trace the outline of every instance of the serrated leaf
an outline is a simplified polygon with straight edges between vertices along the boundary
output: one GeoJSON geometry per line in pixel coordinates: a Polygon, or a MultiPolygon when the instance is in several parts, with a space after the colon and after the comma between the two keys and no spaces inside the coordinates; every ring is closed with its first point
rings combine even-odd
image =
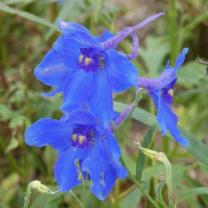
{"type": "Polygon", "coordinates": [[[200,64],[197,63],[193,61],[186,64],[179,70],[178,75],[178,83],[183,86],[188,87],[190,87],[194,85],[198,85],[199,81],[199,79],[203,78],[205,76],[206,68],[204,65],[200,64]]]}
{"type": "Polygon", "coordinates": [[[148,69],[148,75],[153,76],[155,76],[163,69],[161,68],[162,62],[165,56],[169,51],[169,43],[162,38],[158,38],[150,36],[146,39],[146,47],[144,48],[140,48],[139,55],[141,56],[145,63],[148,69]],[[157,54],[153,53],[153,51],[157,51],[157,54]]]}

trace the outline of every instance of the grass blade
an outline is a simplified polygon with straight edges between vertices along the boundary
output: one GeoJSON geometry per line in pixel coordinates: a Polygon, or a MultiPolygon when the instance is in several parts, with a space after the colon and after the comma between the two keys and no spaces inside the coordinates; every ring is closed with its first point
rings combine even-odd
{"type": "MultiPolygon", "coordinates": [[[[136,179],[139,181],[141,181],[142,173],[145,160],[145,155],[141,152],[143,151],[139,151],[138,157],[136,165],[136,179]]],[[[150,128],[149,129],[146,134],[145,133],[144,139],[141,145],[142,145],[142,147],[146,148],[150,145],[153,135],[153,134],[155,130],[155,126],[154,126],[150,128]]]]}
{"type": "MultiPolygon", "coordinates": [[[[196,137],[187,131],[182,128],[180,128],[183,134],[189,141],[189,145],[187,148],[188,152],[193,156],[199,161],[207,167],[208,167],[208,159],[207,154],[208,150],[208,146],[200,141],[201,140],[196,139],[196,137]]],[[[138,107],[136,107],[133,112],[132,111],[131,117],[138,121],[139,121],[149,126],[157,125],[157,121],[155,116],[148,112],[138,107]]],[[[123,112],[121,111],[127,107],[127,105],[126,104],[115,102],[115,110],[119,112],[123,112]]]]}
{"type": "Polygon", "coordinates": [[[181,201],[189,198],[194,196],[208,194],[208,188],[206,187],[197,187],[199,188],[194,188],[189,190],[186,192],[181,194],[178,198],[176,202],[177,203],[181,201]]]}
{"type": "Polygon", "coordinates": [[[20,10],[12,8],[3,3],[0,2],[0,10],[7,13],[16,15],[21,16],[21,17],[31,21],[50,28],[54,30],[59,31],[57,27],[55,25],[48,21],[44,19],[27,12],[20,10]]]}

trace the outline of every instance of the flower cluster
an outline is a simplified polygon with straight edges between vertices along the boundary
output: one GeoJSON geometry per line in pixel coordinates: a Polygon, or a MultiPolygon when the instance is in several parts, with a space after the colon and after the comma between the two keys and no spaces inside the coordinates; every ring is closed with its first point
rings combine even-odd
{"type": "Polygon", "coordinates": [[[120,93],[125,91],[131,87],[138,88],[145,88],[153,100],[155,105],[158,110],[158,119],[159,127],[164,135],[167,129],[176,140],[178,142],[183,145],[187,145],[187,140],[182,137],[177,127],[177,119],[171,110],[170,106],[172,99],[170,92],[176,81],[176,73],[180,66],[184,61],[187,50],[185,48],[176,61],[176,65],[172,68],[168,65],[159,78],[152,79],[138,76],[138,71],[130,60],[137,57],[139,42],[136,31],[142,28],[149,23],[164,14],[160,13],[149,17],[140,23],[134,26],[125,28],[114,35],[106,30],[100,37],[93,36],[85,27],[79,24],[67,22],[60,22],[60,29],[62,34],[55,42],[52,49],[48,52],[40,63],[36,68],[34,73],[37,79],[49,86],[55,87],[53,91],[45,95],[52,96],[57,93],[63,94],[63,102],[61,109],[63,116],[58,120],[47,118],[43,118],[34,123],[26,129],[25,137],[25,141],[29,146],[43,147],[49,145],[53,148],[58,151],[58,158],[54,170],[55,178],[59,186],[60,191],[66,192],[86,180],[91,182],[90,190],[99,200],[104,200],[110,192],[118,177],[122,179],[127,176],[127,172],[120,161],[120,149],[114,135],[113,129],[121,123],[132,109],[132,105],[117,117],[113,107],[113,93],[120,93]],[[119,43],[129,36],[132,38],[132,52],[128,54],[120,52],[116,49],[119,43]]]}

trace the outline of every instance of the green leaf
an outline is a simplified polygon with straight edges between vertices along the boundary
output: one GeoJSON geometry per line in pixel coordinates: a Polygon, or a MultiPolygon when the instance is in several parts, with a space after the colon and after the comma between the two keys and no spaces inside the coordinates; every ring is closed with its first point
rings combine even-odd
{"type": "Polygon", "coordinates": [[[199,83],[199,79],[203,78],[205,75],[205,66],[197,63],[195,62],[190,62],[186,64],[185,64],[178,73],[178,83],[186,87],[190,87],[194,85],[198,85],[199,83]]]}
{"type": "Polygon", "coordinates": [[[10,122],[9,125],[10,128],[14,129],[19,126],[24,126],[24,124],[28,124],[29,122],[28,118],[27,117],[23,115],[20,115],[17,113],[12,116],[14,117],[12,117],[10,122]]]}
{"type": "Polygon", "coordinates": [[[84,4],[83,0],[77,0],[75,1],[65,1],[63,6],[60,11],[56,19],[56,22],[58,19],[71,20],[76,19],[80,14],[81,13],[81,9],[84,8],[84,4]]]}
{"type": "Polygon", "coordinates": [[[47,27],[48,27],[57,31],[59,31],[57,27],[55,25],[48,21],[44,19],[27,12],[21,10],[15,9],[6,5],[6,4],[0,2],[0,10],[7,13],[12,14],[14,14],[31,21],[47,27]]]}
{"type": "Polygon", "coordinates": [[[206,194],[207,196],[208,192],[208,188],[206,187],[197,187],[199,188],[194,188],[187,191],[188,192],[182,193],[183,194],[179,195],[177,200],[176,201],[177,204],[178,202],[189,198],[194,196],[206,194]]]}
{"type": "Polygon", "coordinates": [[[13,137],[10,142],[5,151],[7,153],[16,148],[19,146],[19,141],[15,138],[13,137]]]}
{"type": "Polygon", "coordinates": [[[14,113],[12,110],[11,110],[6,106],[2,104],[0,104],[0,119],[1,121],[5,121],[11,119],[14,113]]]}
{"type": "Polygon", "coordinates": [[[157,38],[149,36],[146,40],[146,48],[140,48],[140,49],[139,53],[148,69],[148,75],[153,76],[157,76],[162,69],[161,66],[162,66],[162,62],[165,56],[169,51],[169,43],[162,38],[157,38]],[[154,55],[156,54],[151,51],[157,51],[157,55],[154,55]]]}
{"type": "MultiPolygon", "coordinates": [[[[207,145],[203,143],[193,135],[182,128],[180,128],[183,134],[189,141],[189,145],[187,148],[188,152],[191,154],[199,161],[207,167],[208,167],[208,159],[207,155],[208,149],[208,145],[207,145]]],[[[157,125],[157,121],[155,116],[154,116],[148,112],[138,107],[136,107],[132,113],[131,116],[138,121],[139,121],[149,126],[157,125]]],[[[122,112],[127,106],[126,104],[115,102],[115,110],[119,112],[122,112]]]]}
{"type": "Polygon", "coordinates": [[[17,4],[23,3],[21,4],[28,4],[36,0],[6,0],[2,2],[8,5],[17,4]]]}
{"type": "MultiPolygon", "coordinates": [[[[143,151],[139,151],[136,167],[136,179],[139,181],[141,181],[141,178],[144,164],[145,160],[145,155],[141,152],[143,151]]],[[[154,126],[150,128],[149,129],[144,137],[144,139],[141,145],[142,147],[146,148],[150,145],[151,139],[152,139],[155,128],[155,126],[154,126]]]]}
{"type": "Polygon", "coordinates": [[[138,204],[141,199],[141,198],[143,195],[143,194],[139,189],[135,189],[132,191],[121,200],[120,201],[120,206],[118,207],[124,208],[129,207],[134,208],[138,207],[138,204]]]}
{"type": "Polygon", "coordinates": [[[166,184],[165,181],[161,181],[156,187],[156,197],[160,204],[164,206],[164,207],[168,207],[167,206],[164,200],[163,199],[162,192],[165,185],[166,184]]]}
{"type": "Polygon", "coordinates": [[[101,11],[100,11],[102,7],[103,1],[104,0],[99,0],[93,1],[95,0],[90,0],[90,3],[93,8],[94,17],[93,18],[97,24],[99,16],[99,15],[101,11]]]}
{"type": "MultiPolygon", "coordinates": [[[[66,1],[64,2],[62,7],[59,12],[55,21],[56,22],[61,19],[67,21],[71,21],[78,18],[80,15],[82,11],[81,8],[85,6],[84,5],[83,0],[75,0],[77,1],[72,0],[70,1],[66,1]]],[[[51,29],[47,34],[46,32],[46,40],[48,40],[56,29],[52,28],[51,29]]]]}
{"type": "Polygon", "coordinates": [[[0,185],[0,200],[1,202],[5,202],[6,203],[10,201],[14,195],[18,187],[18,184],[20,179],[18,175],[16,174],[12,174],[10,175],[6,178],[4,179],[0,185]]]}
{"type": "Polygon", "coordinates": [[[127,168],[131,175],[133,175],[135,171],[136,166],[135,163],[136,162],[132,159],[133,158],[129,156],[125,149],[123,149],[122,152],[122,160],[126,168],[127,168]]]}
{"type": "Polygon", "coordinates": [[[53,196],[46,194],[42,194],[37,196],[33,202],[32,202],[30,207],[33,208],[41,207],[48,208],[56,208],[60,207],[60,205],[63,200],[63,194],[59,193],[58,194],[52,195],[53,196]]]}
{"type": "MultiPolygon", "coordinates": [[[[149,126],[157,125],[157,122],[155,116],[140,108],[136,107],[133,112],[132,111],[131,117],[149,126]]],[[[119,112],[125,111],[124,110],[127,106],[127,104],[116,102],[114,102],[115,110],[119,112]]]]}

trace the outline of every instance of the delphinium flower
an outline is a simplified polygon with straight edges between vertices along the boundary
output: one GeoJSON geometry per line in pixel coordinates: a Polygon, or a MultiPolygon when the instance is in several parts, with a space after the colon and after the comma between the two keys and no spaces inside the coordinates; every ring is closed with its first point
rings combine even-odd
{"type": "Polygon", "coordinates": [[[119,160],[120,156],[120,149],[113,134],[108,128],[106,129],[100,121],[90,113],[85,111],[73,111],[59,120],[48,118],[43,118],[35,122],[26,130],[25,137],[25,141],[29,146],[42,147],[49,145],[53,148],[58,151],[58,159],[55,164],[54,171],[55,178],[61,192],[66,192],[78,185],[84,180],[91,181],[90,191],[98,198],[101,200],[105,199],[111,190],[117,178],[124,179],[127,175],[127,171],[122,165],[119,160]]]}
{"type": "Polygon", "coordinates": [[[139,87],[141,87],[147,89],[149,94],[153,101],[157,109],[157,118],[159,126],[163,135],[165,135],[167,131],[168,130],[170,134],[174,137],[174,139],[184,147],[188,145],[188,140],[182,136],[181,132],[180,131],[177,126],[178,120],[177,116],[175,115],[171,109],[171,105],[173,102],[173,89],[177,79],[177,72],[180,68],[183,63],[184,63],[186,54],[187,54],[188,50],[187,48],[184,48],[177,58],[176,62],[174,67],[171,67],[168,61],[166,68],[158,78],[151,78],[139,77],[139,87]]]}
{"type": "Polygon", "coordinates": [[[39,65],[35,69],[35,77],[47,85],[55,87],[55,92],[62,92],[64,99],[61,109],[65,112],[69,112],[75,108],[86,109],[91,111],[102,120],[102,121],[106,127],[114,116],[112,92],[120,93],[128,89],[128,88],[137,86],[138,76],[138,71],[129,60],[136,57],[139,43],[136,31],[142,28],[150,22],[164,14],[161,13],[151,16],[135,26],[125,28],[121,31],[114,35],[106,31],[101,37],[95,37],[83,26],[79,24],[66,22],[61,21],[60,26],[62,34],[55,42],[52,49],[47,53],[39,65]],[[127,36],[131,36],[133,41],[132,48],[132,53],[127,55],[116,50],[116,48],[120,42],[124,40],[127,36]]]}

